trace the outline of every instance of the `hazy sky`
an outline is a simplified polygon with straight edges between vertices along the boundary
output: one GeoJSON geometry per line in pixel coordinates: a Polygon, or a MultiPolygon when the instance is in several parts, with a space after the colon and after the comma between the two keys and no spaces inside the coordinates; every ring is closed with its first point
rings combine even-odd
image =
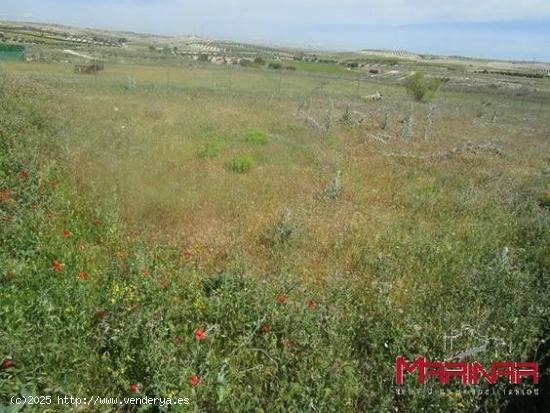
{"type": "Polygon", "coordinates": [[[0,20],[23,20],[167,34],[196,34],[208,37],[330,49],[345,49],[349,50],[367,48],[406,49],[412,51],[485,57],[550,60],[550,0],[279,0],[273,1],[251,0],[50,0],[1,0],[0,20]]]}

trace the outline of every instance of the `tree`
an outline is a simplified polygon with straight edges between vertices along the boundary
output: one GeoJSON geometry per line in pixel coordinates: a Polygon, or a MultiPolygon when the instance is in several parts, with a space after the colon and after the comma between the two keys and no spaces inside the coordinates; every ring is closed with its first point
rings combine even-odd
{"type": "Polygon", "coordinates": [[[254,62],[255,64],[260,66],[264,66],[266,65],[266,61],[261,57],[256,57],[254,60],[254,62]]]}
{"type": "Polygon", "coordinates": [[[444,80],[439,78],[433,77],[426,77],[423,72],[417,71],[408,78],[406,86],[409,93],[416,100],[422,102],[428,102],[432,100],[440,87],[444,80]]]}

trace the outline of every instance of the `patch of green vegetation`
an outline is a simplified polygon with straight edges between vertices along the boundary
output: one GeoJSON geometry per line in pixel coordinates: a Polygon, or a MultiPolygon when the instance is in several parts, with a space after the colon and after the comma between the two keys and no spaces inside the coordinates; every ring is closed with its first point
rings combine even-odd
{"type": "Polygon", "coordinates": [[[240,155],[234,158],[227,166],[228,169],[234,172],[243,174],[249,172],[253,166],[255,162],[251,155],[245,154],[244,155],[240,155]]]}
{"type": "Polygon", "coordinates": [[[198,153],[199,158],[206,158],[213,159],[218,157],[222,150],[223,150],[224,146],[221,142],[215,141],[211,141],[213,142],[209,142],[202,147],[198,153]]]}
{"type": "Polygon", "coordinates": [[[253,62],[257,65],[260,66],[265,66],[266,64],[266,62],[264,58],[260,57],[256,57],[253,62]]]}
{"type": "Polygon", "coordinates": [[[263,145],[267,144],[269,140],[269,136],[266,132],[262,131],[251,131],[245,134],[245,141],[256,145],[263,145]]]}
{"type": "Polygon", "coordinates": [[[429,102],[434,98],[436,93],[444,82],[444,80],[439,78],[426,76],[423,72],[417,71],[407,79],[407,84],[406,82],[407,89],[411,96],[416,100],[422,102],[429,102]]]}
{"type": "Polygon", "coordinates": [[[540,207],[550,210],[550,191],[541,191],[537,196],[537,200],[540,207]]]}
{"type": "Polygon", "coordinates": [[[329,73],[331,74],[346,73],[347,71],[345,67],[336,63],[311,62],[307,61],[293,61],[288,65],[301,71],[317,73],[329,73]]]}
{"type": "Polygon", "coordinates": [[[20,45],[16,45],[3,43],[0,42],[0,60],[20,60],[24,58],[25,54],[25,47],[20,45]]]}
{"type": "MultiPolygon", "coordinates": [[[[130,395],[188,396],[188,411],[321,411],[330,412],[503,411],[510,400],[502,393],[505,383],[495,385],[497,397],[447,397],[464,386],[452,380],[445,395],[415,392],[414,377],[406,377],[407,398],[379,390],[393,387],[395,357],[431,354],[436,361],[450,356],[443,337],[459,332],[465,321],[479,334],[522,345],[498,349],[503,359],[540,362],[540,371],[548,371],[548,346],[540,342],[550,335],[550,284],[547,151],[548,105],[512,94],[492,99],[501,129],[471,125],[485,93],[442,90],[434,127],[438,134],[438,143],[395,140],[402,115],[414,116],[420,130],[425,109],[406,101],[404,87],[377,83],[385,97],[383,112],[358,101],[355,83],[334,77],[328,85],[301,71],[285,79],[279,95],[275,95],[281,76],[266,70],[234,70],[230,95],[226,92],[227,70],[208,64],[191,71],[171,70],[170,84],[163,74],[176,63],[152,60],[147,64],[111,64],[98,79],[73,76],[64,64],[7,62],[0,73],[0,361],[0,411],[7,410],[12,395],[130,395]],[[256,162],[262,166],[243,178],[211,168],[198,168],[197,152],[218,157],[217,142],[223,143],[232,136],[236,147],[247,146],[253,156],[238,156],[225,166],[244,171],[256,162]],[[453,150],[465,136],[477,143],[497,138],[509,156],[453,150]],[[365,129],[328,126],[346,108],[372,114],[365,129]],[[243,133],[259,125],[277,136],[277,144],[255,147],[246,144],[243,133]],[[382,142],[370,138],[382,113],[388,114],[382,142]],[[133,93],[120,89],[120,81],[130,76],[140,83],[133,93]],[[530,119],[530,135],[522,137],[525,117],[530,119]],[[345,180],[328,173],[343,168],[345,180]],[[294,115],[298,106],[308,118],[294,115]]],[[[494,352],[486,351],[475,357],[485,366],[494,361],[494,352]]],[[[25,412],[40,413],[44,406],[28,405],[25,412]]],[[[223,163],[239,153],[223,154],[223,163]]]]}

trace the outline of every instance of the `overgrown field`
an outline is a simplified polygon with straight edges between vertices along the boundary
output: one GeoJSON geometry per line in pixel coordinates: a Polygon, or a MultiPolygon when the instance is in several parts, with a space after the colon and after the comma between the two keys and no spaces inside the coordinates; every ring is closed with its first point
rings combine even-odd
{"type": "MultiPolygon", "coordinates": [[[[341,412],[413,412],[542,411],[549,406],[550,269],[550,101],[544,93],[502,94],[466,91],[445,84],[430,102],[416,102],[403,85],[362,82],[314,73],[209,66],[187,67],[113,64],[97,75],[75,75],[67,64],[5,63],[0,76],[0,358],[0,409],[10,410],[11,395],[188,397],[191,405],[167,408],[119,406],[25,406],[24,412],[68,411],[341,412]],[[475,359],[487,365],[496,360],[539,361],[543,375],[539,397],[468,394],[455,382],[444,393],[434,381],[426,389],[408,380],[405,389],[421,389],[415,394],[397,395],[394,380],[395,357],[422,355],[440,361],[477,344],[449,350],[444,338],[468,327],[493,343],[475,359]],[[380,91],[382,101],[364,97],[380,91]]],[[[534,87],[547,92],[549,82],[542,78],[534,87]]]]}

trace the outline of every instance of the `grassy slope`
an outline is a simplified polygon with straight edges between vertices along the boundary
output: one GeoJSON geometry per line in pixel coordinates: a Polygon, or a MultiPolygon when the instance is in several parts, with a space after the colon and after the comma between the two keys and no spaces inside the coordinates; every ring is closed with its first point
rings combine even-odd
{"type": "Polygon", "coordinates": [[[388,411],[392,406],[414,412],[426,405],[441,411],[470,411],[475,406],[504,405],[504,400],[421,395],[401,399],[392,393],[393,361],[397,355],[443,357],[443,336],[467,323],[489,336],[519,344],[505,358],[530,359],[548,321],[548,212],[536,203],[544,188],[548,165],[539,148],[546,147],[544,107],[535,102],[527,106],[489,96],[482,105],[477,96],[450,92],[438,99],[433,142],[420,139],[426,106],[410,106],[401,88],[378,85],[388,100],[382,107],[359,100],[353,82],[332,81],[321,87],[319,79],[289,73],[282,79],[268,72],[205,67],[191,71],[144,66],[114,66],[97,77],[74,76],[66,65],[12,64],[1,85],[1,250],[2,267],[0,357],[14,359],[14,368],[0,372],[2,401],[25,388],[34,394],[128,396],[130,383],[139,383],[141,395],[190,397],[193,407],[208,411],[304,411],[313,404],[319,411],[388,411]],[[411,143],[393,139],[389,146],[365,140],[366,134],[377,133],[385,112],[390,114],[390,134],[398,133],[400,117],[412,110],[417,120],[417,136],[411,143]],[[469,153],[433,158],[424,155],[446,153],[466,140],[480,142],[490,135],[506,146],[506,154],[469,153]],[[305,99],[309,113],[321,120],[333,104],[332,132],[320,133],[292,115],[305,99]],[[343,169],[344,195],[335,201],[318,198],[337,169],[343,169]],[[348,105],[370,116],[360,128],[346,128],[335,121],[348,105]],[[240,154],[250,154],[256,162],[248,174],[236,174],[225,166],[240,154]],[[270,140],[261,145],[246,140],[247,131],[267,131],[270,140]],[[199,154],[212,141],[220,147],[211,158],[199,154]],[[198,343],[192,336],[195,329],[206,328],[208,339],[198,343]],[[295,236],[280,239],[281,225],[289,225],[295,236]],[[202,382],[194,388],[186,383],[191,374],[200,375],[202,382]],[[294,211],[290,223],[278,218],[288,206],[294,211]],[[284,292],[289,301],[278,305],[275,296],[284,292]],[[63,263],[61,272],[51,270],[54,259],[63,263]],[[411,152],[418,157],[386,156],[411,152]],[[306,305],[311,298],[319,304],[313,309],[306,305]],[[496,110],[500,123],[489,122],[496,110]],[[270,324],[270,333],[262,332],[264,322],[270,324]]]}

